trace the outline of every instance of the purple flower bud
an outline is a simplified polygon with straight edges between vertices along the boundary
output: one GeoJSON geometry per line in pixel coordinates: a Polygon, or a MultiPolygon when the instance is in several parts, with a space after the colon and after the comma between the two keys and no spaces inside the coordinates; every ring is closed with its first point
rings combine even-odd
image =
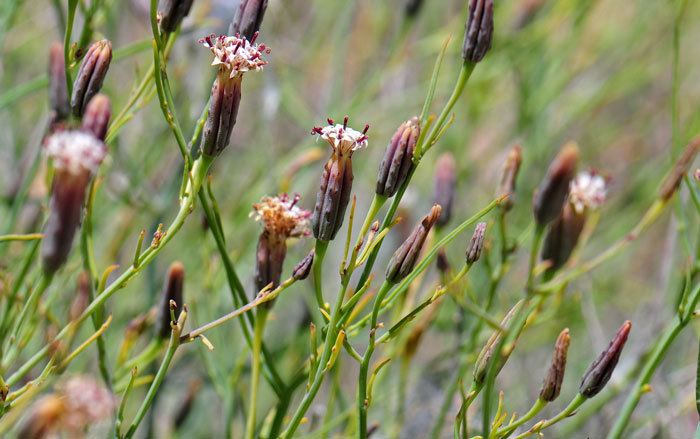
{"type": "Polygon", "coordinates": [[[434,205],[431,210],[413,230],[409,236],[395,252],[389,261],[386,273],[386,281],[393,283],[397,283],[406,277],[413,269],[419,257],[428,234],[430,230],[440,216],[441,208],[439,205],[434,205]]]}
{"type": "Polygon", "coordinates": [[[82,117],[88,103],[99,91],[109,68],[112,57],[112,43],[108,40],[104,39],[96,42],[91,45],[83,59],[73,86],[73,91],[71,102],[72,112],[75,117],[82,117]]]}
{"type": "Polygon", "coordinates": [[[439,156],[436,164],[435,175],[435,181],[434,204],[439,204],[442,208],[442,213],[436,224],[441,227],[445,226],[451,218],[456,182],[456,164],[453,154],[446,152],[439,156]]]}
{"type": "Polygon", "coordinates": [[[159,314],[157,322],[156,333],[157,337],[161,339],[166,339],[170,337],[171,331],[171,311],[170,313],[171,302],[176,303],[175,317],[177,318],[179,311],[183,309],[184,287],[184,267],[182,263],[174,261],[171,265],[167,274],[162,294],[162,298],[159,307],[159,314]]]}
{"type": "Polygon", "coordinates": [[[482,252],[483,247],[484,243],[485,235],[487,225],[486,222],[481,222],[476,225],[475,230],[470,240],[468,248],[466,252],[466,262],[470,265],[475,263],[479,259],[482,252]]]}
{"type": "Polygon", "coordinates": [[[680,185],[684,175],[687,173],[695,158],[695,157],[700,149],[700,136],[697,136],[686,146],[677,161],[674,167],[664,180],[659,191],[659,198],[666,200],[670,199],[674,194],[680,185]]]}
{"type": "Polygon", "coordinates": [[[497,191],[496,196],[500,197],[505,196],[509,197],[500,205],[507,211],[513,208],[517,177],[522,160],[522,149],[520,145],[516,145],[511,150],[508,155],[504,164],[501,179],[497,191]]]}
{"type": "Polygon", "coordinates": [[[560,269],[568,260],[577,244],[586,221],[586,217],[585,213],[577,213],[570,203],[567,203],[561,214],[550,226],[544,241],[542,252],[542,259],[550,262],[548,269],[553,272],[560,269]]]}
{"type": "Polygon", "coordinates": [[[493,0],[470,0],[469,7],[469,14],[466,26],[463,46],[462,51],[462,58],[466,61],[473,63],[477,63],[483,59],[489,49],[490,49],[494,25],[493,14],[493,0]]]}
{"type": "Polygon", "coordinates": [[[315,253],[313,249],[309,254],[302,259],[293,269],[292,275],[295,280],[303,280],[307,278],[310,274],[314,259],[315,253]]]}
{"type": "MultiPolygon", "coordinates": [[[[475,384],[480,384],[484,382],[488,369],[490,363],[495,351],[501,343],[503,333],[499,330],[494,330],[487,342],[480,352],[476,360],[473,376],[475,384]]],[[[510,309],[501,322],[500,326],[504,328],[509,328],[512,320],[522,306],[525,300],[520,300],[510,309]]],[[[506,363],[508,356],[502,356],[498,361],[496,373],[498,373],[506,363]]],[[[513,330],[521,331],[523,328],[513,328],[513,330]]]]}
{"type": "Polygon", "coordinates": [[[229,27],[229,34],[234,35],[238,34],[250,40],[254,34],[259,31],[268,4],[268,0],[240,0],[238,8],[235,13],[234,17],[229,27]]]}
{"type": "Polygon", "coordinates": [[[52,114],[51,119],[52,125],[66,120],[70,114],[70,108],[65,71],[65,63],[63,46],[60,42],[55,42],[50,46],[48,75],[49,81],[49,101],[52,114]]]}
{"type": "Polygon", "coordinates": [[[557,399],[560,393],[565,371],[567,356],[570,340],[569,329],[565,328],[559,335],[556,341],[551,363],[548,371],[545,376],[539,398],[544,401],[551,402],[557,399]]]}
{"type": "Polygon", "coordinates": [[[279,285],[282,270],[287,248],[285,240],[264,230],[259,237],[256,255],[255,276],[255,281],[256,293],[272,283],[272,289],[279,285]]]}
{"type": "Polygon", "coordinates": [[[189,13],[193,4],[193,0],[164,0],[162,9],[159,11],[160,15],[160,28],[161,32],[169,33],[174,32],[184,19],[189,13]]]}
{"type": "Polygon", "coordinates": [[[104,141],[107,133],[107,129],[111,115],[111,110],[110,101],[108,97],[102,94],[98,94],[89,102],[82,120],[81,129],[91,133],[97,138],[102,141],[104,141]]]}
{"type": "Polygon", "coordinates": [[[563,208],[569,192],[570,183],[575,175],[579,152],[578,147],[573,143],[567,143],[560,151],[550,165],[545,176],[533,198],[533,210],[535,219],[537,223],[543,226],[549,223],[558,217],[563,208]]]}
{"type": "Polygon", "coordinates": [[[404,122],[397,130],[393,136],[387,148],[379,169],[376,188],[376,193],[386,197],[390,197],[394,195],[405,181],[413,166],[412,159],[416,144],[420,135],[420,124],[418,118],[414,117],[408,121],[404,122]]]}
{"type": "Polygon", "coordinates": [[[241,96],[241,87],[242,77],[229,78],[218,75],[212,87],[209,111],[203,130],[203,134],[200,148],[204,155],[213,156],[217,156],[228,146],[233,128],[236,122],[241,96]]]}
{"type": "Polygon", "coordinates": [[[609,345],[591,365],[584,375],[579,389],[579,393],[586,398],[591,398],[600,392],[611,378],[612,373],[616,366],[631,329],[631,321],[626,321],[618,330],[615,336],[609,345]]]}

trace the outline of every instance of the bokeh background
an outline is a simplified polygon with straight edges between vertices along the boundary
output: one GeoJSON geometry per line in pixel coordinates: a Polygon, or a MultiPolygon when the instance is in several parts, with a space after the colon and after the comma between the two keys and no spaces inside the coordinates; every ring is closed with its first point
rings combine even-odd
{"type": "MultiPolygon", "coordinates": [[[[579,143],[584,167],[594,168],[610,179],[609,194],[598,224],[580,259],[592,257],[629,231],[653,200],[660,181],[685,143],[700,130],[700,3],[686,0],[497,0],[493,49],[477,67],[454,111],[454,124],[420,165],[400,213],[407,228],[428,210],[433,200],[433,165],[440,152],[452,151],[458,164],[458,180],[453,226],[491,201],[508,147],[520,142],[525,156],[514,209],[509,216],[510,232],[525,243],[531,219],[530,197],[554,152],[569,139],[579,143]]],[[[301,193],[303,207],[312,208],[326,146],[308,134],[313,126],[348,115],[352,126],[370,125],[370,146],[353,157],[358,211],[363,213],[372,197],[378,165],[390,136],[401,122],[419,113],[435,60],[445,40],[450,39],[440,77],[433,112],[448,97],[458,71],[466,5],[465,0],[425,0],[418,14],[406,15],[406,0],[271,0],[258,39],[273,48],[265,72],[245,77],[241,108],[230,146],[213,167],[211,186],[219,204],[229,250],[248,291],[252,291],[252,269],[259,226],[249,216],[251,205],[263,196],[284,191],[301,193]]],[[[698,251],[698,218],[683,193],[669,213],[620,256],[571,284],[553,311],[542,318],[525,334],[496,385],[505,392],[509,411],[525,411],[537,395],[557,333],[566,326],[572,331],[570,358],[561,399],[544,413],[552,413],[576,392],[581,374],[624,319],[633,320],[632,334],[610,387],[619,386],[673,313],[682,275],[698,251]]],[[[6,233],[38,231],[48,190],[41,163],[21,209],[12,208],[24,180],[33,169],[48,119],[46,72],[49,43],[62,39],[64,18],[51,0],[4,0],[0,5],[0,217],[6,233]]],[[[177,147],[150,88],[150,96],[111,142],[95,207],[95,252],[99,267],[130,264],[140,229],[152,233],[176,213],[182,163],[177,147]]],[[[174,410],[192,382],[201,383],[190,415],[178,437],[222,437],[228,412],[233,414],[233,431],[242,432],[247,384],[248,351],[235,321],[209,333],[215,352],[192,343],[180,351],[149,421],[155,435],[170,435],[174,410]]],[[[147,270],[107,303],[115,320],[106,335],[113,356],[129,321],[158,302],[164,273],[171,261],[181,260],[186,268],[186,300],[191,311],[191,325],[204,323],[231,309],[232,303],[220,258],[198,211],[178,237],[147,270]]],[[[635,413],[628,437],[690,438],[697,425],[694,394],[698,327],[677,339],[635,413]]],[[[168,72],[183,129],[188,136],[208,97],[213,75],[210,52],[196,42],[203,34],[225,32],[238,0],[197,0],[170,57],[168,72]]],[[[443,306],[411,365],[406,392],[407,419],[400,437],[426,438],[455,364],[457,314],[453,305],[443,306]]],[[[103,88],[117,114],[152,61],[147,0],[105,0],[94,24],[94,38],[112,39],[116,54],[103,88]]],[[[313,301],[311,282],[295,285],[277,301],[265,338],[290,376],[307,353],[307,310],[313,301]]],[[[550,433],[548,437],[597,438],[607,432],[623,399],[614,397],[597,414],[580,423],[575,416],[550,433]]],[[[390,424],[397,392],[398,367],[391,366],[383,379],[370,413],[370,423],[390,424]]],[[[518,299],[525,277],[527,248],[520,249],[497,297],[496,310],[505,311],[518,299]]],[[[44,303],[61,316],[69,306],[80,264],[77,252],[44,303]]],[[[0,271],[5,278],[15,272],[24,248],[22,242],[8,247],[0,271]]],[[[353,362],[347,361],[338,377],[350,401],[354,400],[356,373],[353,362]]],[[[336,244],[327,261],[327,288],[334,287],[342,249],[336,244]]],[[[67,373],[96,373],[95,352],[81,356],[67,373]]],[[[311,239],[291,243],[286,271],[313,246],[311,239]]],[[[481,263],[473,274],[470,293],[479,297],[486,282],[486,270],[481,263]]],[[[377,266],[379,271],[402,235],[400,226],[390,234],[377,266]]],[[[326,410],[323,394],[309,412],[311,428],[318,428],[326,410]]],[[[467,237],[447,248],[451,260],[460,261],[467,237]]],[[[263,380],[262,413],[275,402],[263,380]]],[[[434,268],[423,285],[438,281],[434,268]]]]}

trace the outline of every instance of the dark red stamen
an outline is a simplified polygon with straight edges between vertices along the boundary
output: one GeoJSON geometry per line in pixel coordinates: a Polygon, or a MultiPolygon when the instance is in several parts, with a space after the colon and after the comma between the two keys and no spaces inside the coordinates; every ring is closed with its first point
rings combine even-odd
{"type": "Polygon", "coordinates": [[[347,127],[348,122],[349,118],[346,114],[346,116],[344,118],[343,128],[346,129],[347,127]]]}

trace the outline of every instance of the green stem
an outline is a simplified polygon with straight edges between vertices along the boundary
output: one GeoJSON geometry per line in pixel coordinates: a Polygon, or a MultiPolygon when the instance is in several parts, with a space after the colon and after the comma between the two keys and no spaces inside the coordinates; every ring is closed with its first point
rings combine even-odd
{"type": "Polygon", "coordinates": [[[326,241],[316,240],[315,251],[315,261],[312,268],[313,272],[314,288],[317,304],[320,309],[326,310],[326,305],[323,296],[322,288],[323,274],[323,264],[329,243],[326,241]]]}
{"type": "Polygon", "coordinates": [[[511,424],[504,428],[497,431],[495,435],[498,438],[506,438],[512,434],[516,429],[527,422],[533,418],[546,406],[547,402],[539,398],[538,398],[529,411],[511,424]]]}
{"type": "Polygon", "coordinates": [[[253,343],[252,356],[252,362],[249,407],[245,436],[246,439],[254,439],[256,423],[258,394],[260,370],[262,341],[264,334],[264,330],[269,310],[265,308],[259,308],[255,322],[253,343]]]}
{"type": "Polygon", "coordinates": [[[580,394],[577,394],[567,407],[555,417],[536,425],[536,428],[531,429],[515,437],[514,439],[522,439],[539,432],[558,422],[571,416],[587,399],[580,394]]]}

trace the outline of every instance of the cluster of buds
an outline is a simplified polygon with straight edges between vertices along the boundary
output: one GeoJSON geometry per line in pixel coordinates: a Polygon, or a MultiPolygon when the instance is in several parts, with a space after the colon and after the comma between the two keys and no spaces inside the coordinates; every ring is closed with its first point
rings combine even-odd
{"type": "MultiPolygon", "coordinates": [[[[253,214],[256,220],[262,222],[263,230],[259,237],[257,246],[255,270],[255,282],[256,290],[259,291],[270,285],[274,288],[279,285],[284,262],[286,256],[288,239],[306,236],[309,234],[308,224],[311,213],[297,206],[300,199],[298,194],[291,197],[285,193],[274,197],[264,197],[261,202],[253,205],[253,214]]],[[[308,275],[308,271],[313,261],[313,253],[304,259],[294,270],[293,276],[302,278],[308,275]]]]}
{"type": "Polygon", "coordinates": [[[263,44],[255,44],[256,32],[249,41],[246,37],[219,35],[211,35],[198,40],[201,44],[210,49],[214,56],[213,66],[217,66],[218,70],[216,78],[212,87],[209,111],[205,124],[200,148],[203,154],[209,156],[217,156],[228,146],[233,128],[236,122],[241,96],[241,86],[244,73],[251,71],[260,71],[267,63],[262,57],[264,53],[269,53],[269,49],[263,44]]]}
{"type": "Polygon", "coordinates": [[[446,152],[438,157],[435,170],[434,203],[442,206],[442,213],[437,222],[438,227],[442,227],[448,224],[451,218],[456,186],[456,162],[452,153],[446,152]]]}
{"type": "Polygon", "coordinates": [[[171,264],[167,273],[161,297],[161,301],[158,308],[158,318],[156,322],[156,337],[162,340],[170,337],[172,320],[171,311],[173,311],[176,319],[183,307],[184,293],[184,279],[185,275],[183,263],[175,262],[171,264]]]}
{"type": "Polygon", "coordinates": [[[254,34],[259,31],[268,4],[268,0],[240,0],[239,4],[229,28],[229,34],[234,35],[238,34],[250,40],[254,34]]]}
{"type": "Polygon", "coordinates": [[[563,208],[569,193],[570,184],[576,172],[579,153],[578,147],[573,143],[567,143],[560,151],[550,165],[545,176],[533,198],[533,211],[536,222],[541,227],[545,226],[558,217],[563,208]]]}
{"type": "Polygon", "coordinates": [[[83,59],[73,86],[73,93],[71,99],[71,106],[73,115],[78,118],[82,117],[91,99],[99,92],[110,65],[112,58],[112,45],[110,41],[105,39],[96,42],[91,45],[83,59]]]}
{"type": "Polygon", "coordinates": [[[348,117],[346,116],[342,124],[337,124],[331,119],[327,120],[329,125],[322,127],[314,127],[311,132],[324,140],[331,146],[332,150],[331,156],[325,165],[320,179],[319,188],[311,222],[314,236],[318,241],[332,241],[342,225],[346,209],[349,202],[352,189],[353,176],[352,165],[352,156],[355,151],[367,146],[369,125],[366,125],[362,132],[356,131],[348,126],[348,117]]]}
{"type": "Polygon", "coordinates": [[[159,12],[160,21],[159,22],[159,26],[162,33],[171,33],[175,31],[189,13],[192,7],[194,0],[165,0],[162,8],[159,12]]]}
{"type": "Polygon", "coordinates": [[[465,62],[476,63],[482,60],[490,48],[494,26],[493,11],[494,4],[493,0],[470,0],[468,14],[462,51],[462,57],[465,62]]]}
{"type": "Polygon", "coordinates": [[[398,283],[408,275],[413,269],[419,257],[426,239],[429,232],[440,216],[441,208],[439,205],[434,205],[429,212],[413,230],[409,236],[393,254],[388,264],[386,274],[386,280],[391,283],[398,283]]]}
{"type": "Polygon", "coordinates": [[[522,160],[522,147],[519,145],[515,145],[510,151],[503,166],[502,172],[496,195],[498,197],[507,197],[500,206],[506,211],[512,209],[515,199],[516,182],[522,160]]]}
{"type": "Polygon", "coordinates": [[[420,123],[419,118],[415,117],[402,124],[393,135],[380,165],[376,187],[376,194],[387,197],[392,197],[406,180],[413,167],[413,156],[418,139],[420,135],[420,123]]]}

